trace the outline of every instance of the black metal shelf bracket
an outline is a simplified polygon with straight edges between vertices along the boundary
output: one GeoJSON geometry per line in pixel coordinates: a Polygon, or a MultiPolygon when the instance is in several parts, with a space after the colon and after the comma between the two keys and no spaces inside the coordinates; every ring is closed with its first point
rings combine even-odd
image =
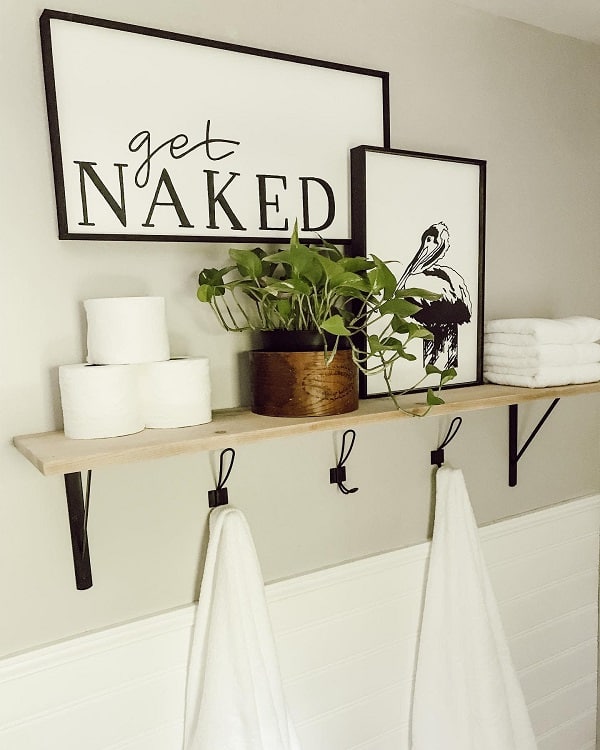
{"type": "Polygon", "coordinates": [[[86,492],[84,497],[81,472],[68,473],[64,475],[67,503],[76,584],[77,590],[85,590],[92,587],[92,580],[87,531],[91,483],[91,469],[87,474],[86,492]]]}
{"type": "Polygon", "coordinates": [[[560,400],[560,398],[556,397],[546,411],[521,448],[518,448],[518,404],[509,405],[509,486],[514,488],[517,484],[518,478],[518,462],[532,442],[545,422],[548,418],[560,400]]]}

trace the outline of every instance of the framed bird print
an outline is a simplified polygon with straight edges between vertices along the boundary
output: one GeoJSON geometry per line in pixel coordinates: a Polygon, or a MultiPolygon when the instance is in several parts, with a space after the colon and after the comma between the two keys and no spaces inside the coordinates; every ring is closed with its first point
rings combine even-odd
{"type": "MultiPolygon", "coordinates": [[[[375,256],[390,264],[401,288],[426,290],[435,294],[435,299],[418,301],[421,308],[412,318],[427,328],[432,337],[425,339],[415,338],[407,344],[406,351],[415,358],[395,364],[391,382],[394,392],[424,390],[438,383],[435,374],[423,378],[427,364],[442,370],[454,368],[458,374],[446,388],[482,383],[482,349],[484,282],[485,207],[486,161],[369,146],[351,148],[352,205],[351,209],[352,251],[354,255],[375,256]]],[[[388,394],[383,375],[374,374],[368,377],[361,374],[361,398],[388,394]]]]}

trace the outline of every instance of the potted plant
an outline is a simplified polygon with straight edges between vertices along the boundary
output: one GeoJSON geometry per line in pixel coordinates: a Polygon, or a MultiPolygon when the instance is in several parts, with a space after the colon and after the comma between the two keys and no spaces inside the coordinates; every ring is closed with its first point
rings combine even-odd
{"type": "MultiPolygon", "coordinates": [[[[382,373],[396,407],[401,408],[391,384],[392,371],[399,361],[417,359],[405,347],[414,338],[431,339],[433,334],[411,317],[420,310],[419,301],[437,299],[437,295],[422,289],[402,288],[389,264],[376,257],[347,257],[335,246],[323,240],[308,246],[300,242],[296,222],[288,248],[269,254],[260,248],[230,250],[231,264],[221,268],[204,268],[199,275],[198,299],[209,305],[223,328],[229,331],[253,331],[261,333],[261,346],[250,354],[253,412],[278,416],[303,416],[342,413],[358,408],[358,370],[367,375],[382,373]]],[[[421,379],[408,390],[418,387],[429,374],[438,375],[438,387],[427,391],[428,406],[443,403],[439,395],[440,388],[457,374],[454,370],[440,370],[434,366],[426,366],[421,379]]]]}

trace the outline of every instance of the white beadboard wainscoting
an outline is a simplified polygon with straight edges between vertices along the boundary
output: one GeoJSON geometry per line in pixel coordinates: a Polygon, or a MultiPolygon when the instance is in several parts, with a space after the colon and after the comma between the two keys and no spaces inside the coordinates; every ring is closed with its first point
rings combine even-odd
{"type": "MultiPolygon", "coordinates": [[[[421,544],[269,585],[267,592],[286,691],[304,750],[408,750],[408,730],[413,674],[429,544],[421,544]]],[[[181,750],[186,663],[195,608],[191,606],[0,660],[0,748],[13,750],[181,750]]],[[[598,550],[600,519],[600,496],[575,500],[485,527],[480,534],[505,627],[541,750],[592,750],[595,746],[598,612],[598,550]]]]}

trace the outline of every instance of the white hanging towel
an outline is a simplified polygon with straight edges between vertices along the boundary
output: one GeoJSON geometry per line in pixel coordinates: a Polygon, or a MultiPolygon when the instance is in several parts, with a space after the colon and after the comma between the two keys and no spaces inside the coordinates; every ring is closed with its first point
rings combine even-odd
{"type": "Polygon", "coordinates": [[[416,672],[412,720],[412,750],[536,750],[536,743],[522,692],[513,666],[480,546],[479,535],[462,472],[448,467],[437,470],[435,520],[416,672]]]}
{"type": "Polygon", "coordinates": [[[210,536],[193,633],[188,673],[185,725],[185,750],[300,750],[296,735],[288,713],[282,687],[278,661],[266,602],[263,579],[250,531],[243,512],[227,504],[216,508],[211,513],[209,523],[210,536]]]}

